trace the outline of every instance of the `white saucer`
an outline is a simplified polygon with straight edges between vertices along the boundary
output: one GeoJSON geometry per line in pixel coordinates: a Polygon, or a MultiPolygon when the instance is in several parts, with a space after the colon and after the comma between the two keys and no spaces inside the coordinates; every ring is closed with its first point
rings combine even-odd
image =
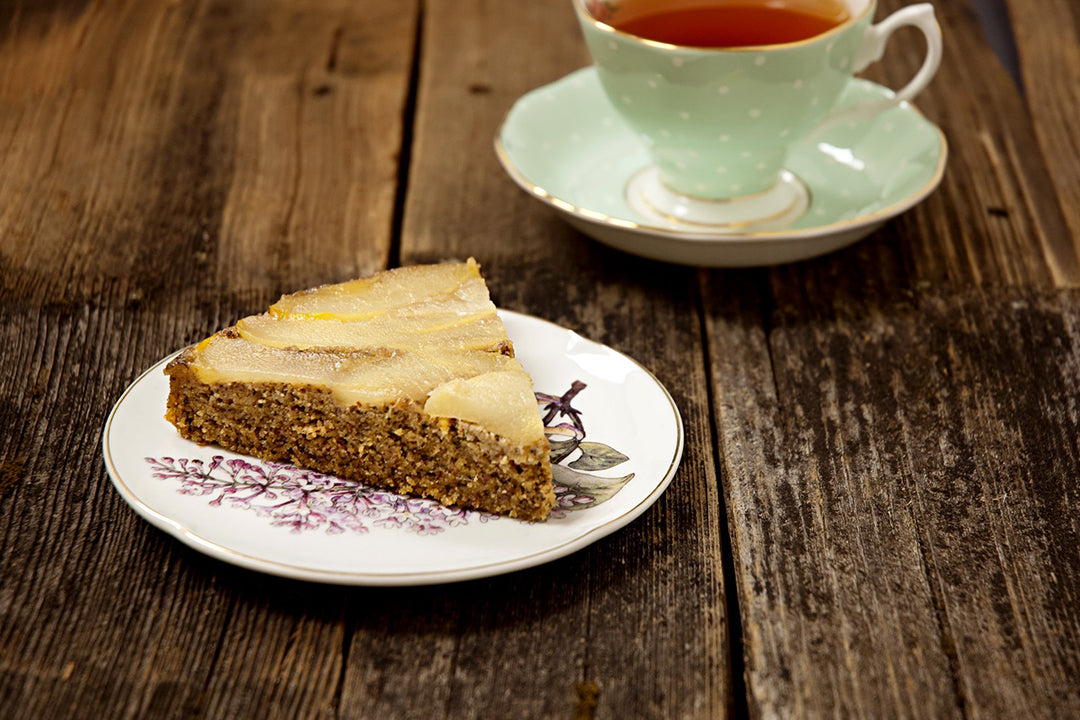
{"type": "MultiPolygon", "coordinates": [[[[907,102],[863,122],[849,122],[826,129],[812,143],[805,141],[792,147],[786,167],[809,191],[809,207],[787,228],[756,231],[715,233],[671,219],[668,223],[635,210],[626,197],[627,181],[651,164],[643,146],[610,105],[591,66],[520,97],[506,117],[495,143],[498,157],[515,183],[554,208],[572,225],[593,238],[618,249],[652,259],[698,266],[727,267],[770,265],[812,258],[854,243],[926,197],[941,182],[948,150],[943,133],[907,102]]],[[[891,90],[867,81],[854,78],[842,94],[837,108],[891,97],[891,90]]]]}
{"type": "Polygon", "coordinates": [[[118,400],[106,424],[102,439],[105,464],[117,492],[142,518],[203,554],[250,569],[296,579],[348,585],[412,585],[442,583],[501,574],[545,563],[570,554],[623,527],[643,513],[665,491],[680,463],[684,439],[681,417],[669,393],[647,369],[621,353],[548,322],[525,315],[500,311],[520,361],[533,377],[542,410],[549,411],[551,399],[573,410],[574,416],[555,414],[550,420],[557,505],[546,522],[532,523],[442,506],[430,500],[407,498],[322,474],[260,460],[184,440],[164,418],[168,381],[162,370],[171,357],[163,359],[137,378],[118,400]]]}

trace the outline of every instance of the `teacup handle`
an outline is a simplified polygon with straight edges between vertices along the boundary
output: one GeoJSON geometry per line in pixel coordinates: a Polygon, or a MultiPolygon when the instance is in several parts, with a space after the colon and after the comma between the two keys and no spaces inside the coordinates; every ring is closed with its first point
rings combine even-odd
{"type": "Polygon", "coordinates": [[[928,3],[922,3],[897,10],[880,23],[867,27],[862,44],[855,57],[853,69],[856,73],[882,58],[889,38],[898,29],[905,26],[915,27],[922,32],[927,42],[927,54],[920,69],[913,79],[894,96],[893,104],[910,100],[925,88],[936,73],[942,58],[942,41],[940,29],[934,15],[933,6],[928,3]]]}
{"type": "Polygon", "coordinates": [[[810,135],[808,139],[815,140],[826,130],[843,121],[864,121],[903,102],[911,100],[929,84],[939,67],[942,59],[942,41],[940,29],[934,15],[933,5],[927,3],[921,3],[897,10],[880,23],[868,27],[853,62],[853,71],[857,73],[882,58],[889,39],[894,32],[902,27],[909,26],[915,27],[922,32],[927,42],[927,53],[922,65],[912,80],[891,98],[877,101],[864,101],[850,107],[831,113],[810,135]]]}

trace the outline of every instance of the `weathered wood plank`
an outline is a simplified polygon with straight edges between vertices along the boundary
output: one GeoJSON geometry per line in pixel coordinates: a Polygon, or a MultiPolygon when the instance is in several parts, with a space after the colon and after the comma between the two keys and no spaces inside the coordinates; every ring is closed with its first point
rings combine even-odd
{"type": "Polygon", "coordinates": [[[5,717],[328,717],[336,714],[347,634],[348,591],[245,573],[202,556],[147,525],[125,506],[105,476],[99,445],[102,423],[125,385],[161,356],[266,305],[280,292],[385,266],[390,253],[397,166],[418,14],[417,2],[367,2],[362,8],[344,0],[198,2],[18,3],[0,4],[0,188],[6,199],[0,211],[0,422],[12,431],[0,434],[0,702],[5,717]]]}
{"type": "MultiPolygon", "coordinates": [[[[40,309],[16,305],[13,312],[3,312],[3,335],[15,352],[4,360],[14,372],[0,380],[5,424],[19,429],[4,442],[5,477],[2,560],[5,580],[0,586],[0,674],[0,692],[12,717],[77,716],[81,709],[136,716],[147,669],[153,666],[157,649],[181,636],[200,645],[206,639],[190,633],[221,618],[220,608],[195,606],[180,599],[207,596],[206,580],[178,574],[163,539],[126,510],[104,477],[96,435],[103,416],[109,393],[124,382],[124,363],[115,361],[116,346],[103,341],[116,322],[122,330],[127,323],[109,310],[84,306],[40,309]],[[82,368],[94,372],[96,382],[89,382],[82,368]],[[26,377],[35,378],[31,388],[19,383],[26,377]]],[[[189,657],[184,670],[205,675],[207,657],[189,657]]],[[[152,336],[129,341],[136,354],[145,354],[152,336]]]]}
{"type": "Polygon", "coordinates": [[[990,300],[977,293],[948,298],[925,298],[929,358],[910,368],[930,383],[932,402],[920,404],[910,395],[901,415],[912,474],[917,478],[915,504],[923,529],[923,544],[955,652],[962,696],[970,716],[991,718],[1021,713],[1047,719],[1080,714],[1080,524],[1076,519],[1080,498],[1075,486],[1076,469],[1080,466],[1080,416],[1076,409],[1080,373],[1080,336],[1076,333],[1079,307],[1077,295],[1006,294],[990,300]]]}
{"type": "MultiPolygon", "coordinates": [[[[917,226],[897,241],[913,274],[929,282],[1023,285],[1033,283],[1071,288],[1080,284],[1080,237],[1070,232],[1056,195],[1055,181],[1039,153],[1031,118],[1010,77],[987,45],[973,13],[964,0],[935,3],[944,38],[944,58],[937,77],[914,103],[930,120],[940,125],[949,141],[948,165],[940,188],[912,213],[917,226]]],[[[895,36],[882,61],[869,68],[866,77],[897,89],[917,71],[922,55],[921,44],[913,34],[901,33],[895,36]]],[[[907,3],[902,0],[884,0],[879,4],[878,19],[907,3]]]]}
{"type": "MultiPolygon", "coordinates": [[[[966,4],[939,3],[947,54],[939,76],[916,104],[950,136],[949,168],[937,193],[871,238],[837,255],[760,274],[703,273],[726,501],[733,535],[751,714],[760,717],[1002,717],[1026,711],[1042,718],[1077,714],[1080,571],[1075,523],[1076,497],[1068,488],[1077,467],[1076,387],[1075,296],[1031,289],[1075,286],[1078,242],[1058,205],[1054,180],[1037,153],[1031,119],[1010,81],[984,43],[966,4]]],[[[896,87],[915,71],[919,53],[891,49],[870,76],[896,87]]],[[[879,16],[900,5],[887,1],[879,16]]]]}
{"type": "Polygon", "coordinates": [[[1010,0],[1007,4],[1016,42],[1027,103],[1043,159],[1051,173],[1054,191],[1057,196],[1073,239],[1080,238],[1080,165],[1075,161],[1080,155],[1080,132],[1076,120],[1080,113],[1080,7],[1069,0],[1049,0],[1034,8],[1029,4],[1010,0]]]}
{"type": "Polygon", "coordinates": [[[914,293],[866,276],[837,277],[825,264],[773,273],[771,293],[749,302],[726,275],[706,277],[728,507],[732,509],[751,706],[758,716],[1003,717],[1022,712],[1037,717],[1065,717],[1080,712],[1078,653],[1080,637],[1080,529],[1073,478],[1080,459],[1077,373],[1080,368],[1076,296],[1013,292],[914,293]]]}
{"type": "Polygon", "coordinates": [[[832,327],[822,318],[800,323],[791,304],[772,309],[767,292],[758,291],[765,279],[710,273],[705,278],[718,424],[723,453],[725,490],[735,553],[750,709],[755,717],[962,717],[954,699],[948,659],[939,644],[940,633],[908,504],[889,469],[891,451],[879,425],[888,411],[878,406],[879,397],[862,397],[851,387],[877,380],[878,372],[844,356],[851,342],[864,343],[867,324],[880,332],[893,326],[879,314],[856,328],[832,327]]]}
{"type": "Polygon", "coordinates": [[[688,456],[665,496],[641,519],[613,536],[564,561],[480,587],[476,620],[466,623],[454,651],[452,687],[447,706],[450,717],[571,717],[579,709],[587,717],[724,718],[733,700],[721,561],[722,529],[710,443],[708,398],[692,270],[658,266],[616,253],[582,238],[514,185],[498,165],[491,145],[504,115],[519,95],[588,63],[571,7],[559,0],[526,3],[428,2],[426,8],[417,119],[401,249],[403,263],[474,254],[483,265],[497,303],[551,320],[643,359],[673,392],[687,428],[688,456]],[[526,594],[526,607],[512,612],[509,592],[526,594]]]}
{"type": "Polygon", "coordinates": [[[8,10],[8,40],[0,45],[0,190],[8,200],[0,213],[0,247],[7,290],[26,297],[88,296],[99,277],[129,277],[140,296],[180,292],[198,282],[206,289],[246,290],[257,286],[273,294],[384,267],[388,259],[397,168],[416,17],[416,3],[370,2],[360,8],[342,0],[267,3],[203,0],[199,2],[90,3],[79,12],[42,9],[29,2],[8,10]]]}

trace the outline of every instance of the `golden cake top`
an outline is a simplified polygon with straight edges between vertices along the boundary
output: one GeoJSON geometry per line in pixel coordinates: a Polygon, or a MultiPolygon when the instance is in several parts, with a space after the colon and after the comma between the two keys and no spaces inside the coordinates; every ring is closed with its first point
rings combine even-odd
{"type": "Polygon", "coordinates": [[[244,318],[233,327],[212,336],[196,346],[184,361],[205,382],[275,382],[326,387],[342,405],[380,405],[402,402],[422,404],[426,414],[469,421],[524,446],[545,438],[530,378],[514,357],[511,344],[475,262],[471,257],[467,263],[413,266],[384,271],[368,278],[314,288],[282,297],[265,313],[244,318]]]}

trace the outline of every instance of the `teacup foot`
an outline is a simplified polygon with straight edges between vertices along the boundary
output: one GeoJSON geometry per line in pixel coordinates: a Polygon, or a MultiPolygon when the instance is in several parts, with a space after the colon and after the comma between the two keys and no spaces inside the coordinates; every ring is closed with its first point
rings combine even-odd
{"type": "Polygon", "coordinates": [[[810,202],[809,191],[799,178],[787,170],[781,171],[777,184],[769,190],[752,195],[715,200],[678,193],[663,185],[656,166],[649,166],[634,174],[626,184],[626,200],[635,211],[648,220],[676,228],[697,232],[732,233],[747,233],[782,229],[796,221],[806,212],[810,202]]]}

